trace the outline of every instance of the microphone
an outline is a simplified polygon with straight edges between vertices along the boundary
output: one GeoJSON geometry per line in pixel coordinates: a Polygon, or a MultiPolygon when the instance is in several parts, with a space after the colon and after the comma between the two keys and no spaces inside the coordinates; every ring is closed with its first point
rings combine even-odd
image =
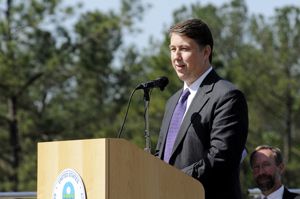
{"type": "Polygon", "coordinates": [[[165,87],[166,87],[169,82],[168,78],[164,76],[160,77],[154,80],[139,84],[136,88],[136,90],[141,89],[147,89],[156,88],[156,87],[160,88],[161,91],[163,91],[165,87]]]}

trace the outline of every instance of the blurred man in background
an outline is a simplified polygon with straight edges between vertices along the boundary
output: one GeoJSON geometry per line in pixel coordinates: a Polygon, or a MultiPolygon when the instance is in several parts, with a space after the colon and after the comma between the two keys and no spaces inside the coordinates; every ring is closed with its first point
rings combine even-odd
{"type": "Polygon", "coordinates": [[[284,165],[281,152],[278,148],[266,145],[262,145],[257,147],[252,153],[250,157],[250,164],[253,172],[253,176],[256,183],[258,187],[262,193],[259,198],[264,199],[300,199],[300,195],[290,192],[282,183],[282,175],[284,171],[284,165]]]}

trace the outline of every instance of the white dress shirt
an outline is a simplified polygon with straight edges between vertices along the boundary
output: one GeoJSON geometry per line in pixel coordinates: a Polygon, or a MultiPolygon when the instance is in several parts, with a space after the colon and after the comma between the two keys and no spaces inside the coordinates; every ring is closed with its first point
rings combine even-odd
{"type": "Polygon", "coordinates": [[[281,187],[272,193],[267,196],[266,196],[262,194],[261,195],[261,199],[265,199],[263,198],[267,197],[267,199],[282,199],[284,190],[284,186],[282,185],[281,187]]]}
{"type": "Polygon", "coordinates": [[[200,76],[196,81],[189,86],[184,82],[184,86],[183,90],[186,90],[184,89],[188,88],[190,92],[190,96],[189,94],[187,101],[187,105],[185,113],[186,113],[189,108],[191,103],[195,96],[201,84],[205,78],[212,69],[212,67],[210,66],[207,71],[200,76]]]}

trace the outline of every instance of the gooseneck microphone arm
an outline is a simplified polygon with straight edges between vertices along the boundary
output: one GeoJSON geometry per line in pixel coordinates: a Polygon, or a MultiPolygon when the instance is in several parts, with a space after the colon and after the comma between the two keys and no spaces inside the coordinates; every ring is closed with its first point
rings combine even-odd
{"type": "Polygon", "coordinates": [[[134,89],[131,94],[129,98],[127,106],[125,115],[120,129],[119,130],[117,138],[120,138],[124,128],[126,120],[128,115],[129,109],[133,95],[137,89],[134,89]]]}
{"type": "Polygon", "coordinates": [[[146,145],[144,149],[146,152],[151,153],[151,141],[149,129],[149,118],[148,113],[150,98],[150,90],[157,87],[160,88],[161,91],[163,91],[166,86],[169,82],[167,77],[159,77],[161,78],[144,83],[138,85],[133,91],[130,96],[127,107],[124,119],[120,129],[118,133],[118,138],[120,138],[126,121],[130,105],[132,97],[136,90],[143,89],[144,91],[144,114],[145,128],[144,132],[145,138],[145,145],[146,145]]]}

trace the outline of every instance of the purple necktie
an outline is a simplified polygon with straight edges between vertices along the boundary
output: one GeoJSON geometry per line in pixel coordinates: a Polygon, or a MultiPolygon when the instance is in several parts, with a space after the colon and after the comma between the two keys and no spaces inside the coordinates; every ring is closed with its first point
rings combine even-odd
{"type": "Polygon", "coordinates": [[[189,89],[185,89],[182,93],[180,98],[177,104],[173,113],[172,118],[170,123],[166,141],[164,156],[164,161],[168,163],[172,152],[173,146],[181,124],[186,108],[187,103],[187,99],[189,95],[190,94],[189,89]]]}

